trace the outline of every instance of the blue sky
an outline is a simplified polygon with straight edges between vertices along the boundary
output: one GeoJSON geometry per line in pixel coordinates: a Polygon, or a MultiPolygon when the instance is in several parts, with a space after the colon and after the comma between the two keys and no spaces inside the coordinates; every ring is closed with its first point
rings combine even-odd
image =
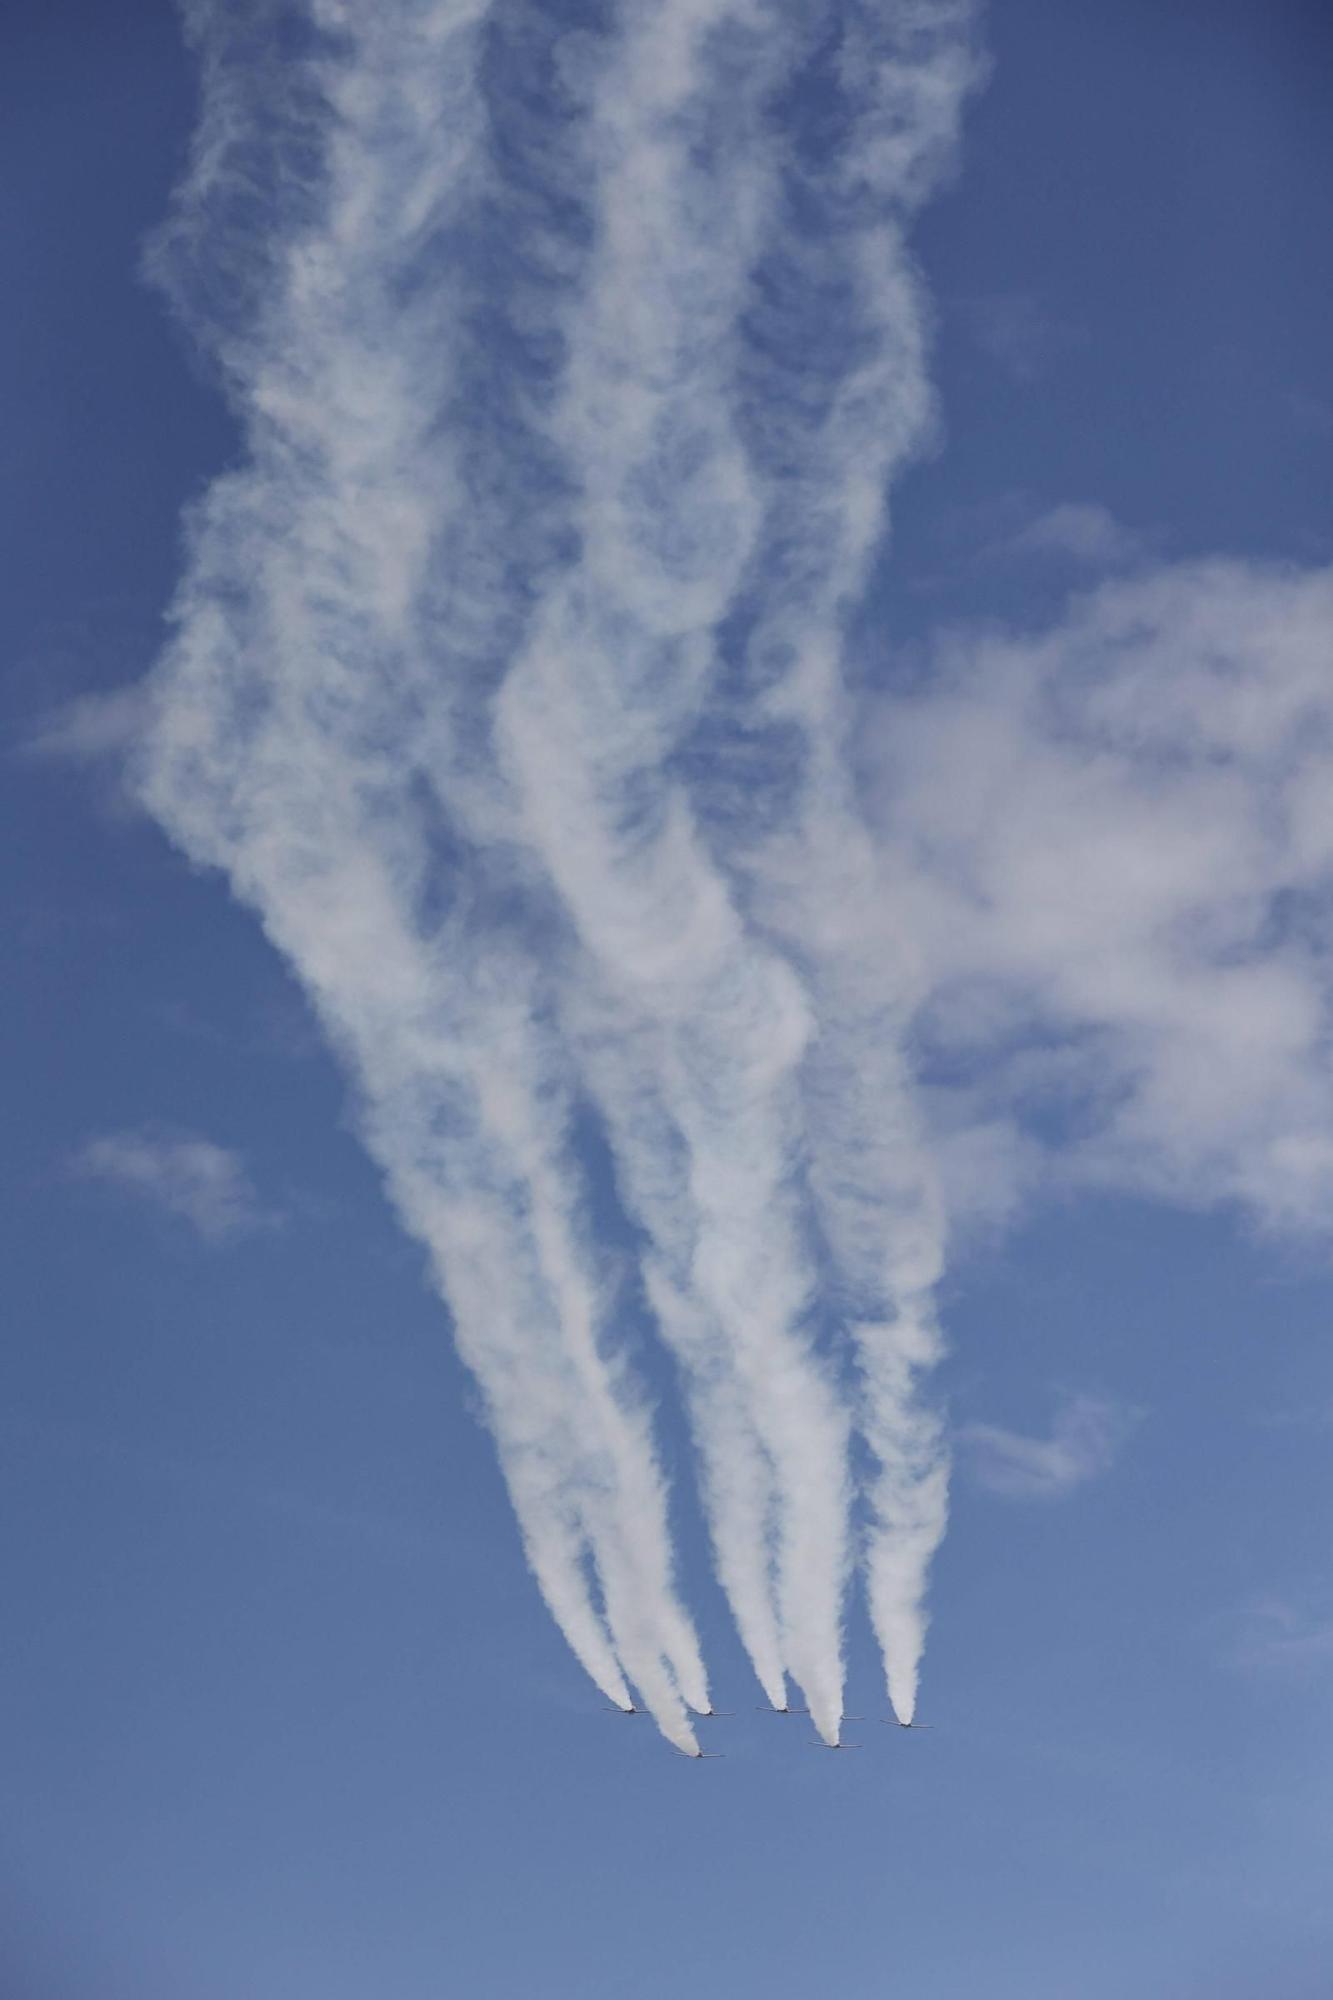
{"type": "MultiPolygon", "coordinates": [[[[866,81],[888,10],[812,8],[805,52],[701,3],[675,19],[722,20],[654,154],[637,147],[672,65],[609,13],[507,5],[440,64],[403,62],[435,9],[384,9],[385,42],[334,52],[351,133],[343,178],[287,129],[310,37],[257,5],[227,103],[260,192],[248,205],[196,183],[160,236],[199,113],[197,70],[170,7],[19,9],[3,29],[9,281],[5,628],[11,996],[4,1418],[7,1772],[0,1934],[8,1983],[34,1995],[802,1994],[1308,1996],[1324,1991],[1333,1596],[1327,1561],[1333,1386],[1326,1243],[1333,1109],[1327,1072],[1333,292],[1327,244],[1329,29],[1315,6],[1006,5],[970,39],[947,7],[900,109],[915,155],[872,152],[895,80],[866,81]],[[860,1480],[854,1531],[891,1556],[943,1450],[954,1464],[920,1687],[929,1743],[858,1723],[856,1756],[811,1756],[805,1719],[769,1717],[736,1627],[754,1579],[725,1471],[760,1437],[771,1477],[781,1647],[821,1676],[840,1447],[860,1480]],[[539,1567],[565,1505],[589,1535],[621,1658],[684,1606],[706,1663],[729,1772],[688,1775],[645,1716],[610,1716],[533,1588],[476,1379],[459,1360],[429,1258],[438,1259],[539,1567]],[[948,1349],[934,1372],[865,1389],[882,1323],[948,1349]],[[694,889],[722,880],[735,941],[715,962],[694,889]],[[700,848],[668,848],[669,796],[688,798],[700,848]],[[604,396],[625,354],[660,401],[604,396]],[[310,206],[270,199],[279,140],[310,206]],[[271,273],[340,219],[332,258],[271,273]],[[716,1579],[709,1529],[732,1536],[732,1604],[716,1579]],[[174,593],[181,635],[142,705],[174,593]],[[603,1328],[591,1358],[568,1334],[585,1306],[603,1328]]],[[[872,1626],[860,1575],[846,1597],[847,1712],[887,1714],[882,1660],[916,1644],[911,1576],[872,1626]]]]}

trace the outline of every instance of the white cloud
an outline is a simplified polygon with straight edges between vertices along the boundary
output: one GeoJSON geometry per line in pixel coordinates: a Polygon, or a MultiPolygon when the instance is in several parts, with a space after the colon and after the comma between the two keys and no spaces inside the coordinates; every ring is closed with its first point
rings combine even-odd
{"type": "Polygon", "coordinates": [[[103,693],[81,695],[39,717],[29,731],[23,747],[29,755],[85,765],[121,763],[141,733],[145,718],[145,692],[141,683],[103,693]]]}
{"type": "Polygon", "coordinates": [[[1089,566],[1111,568],[1135,560],[1142,547],[1141,538],[1118,522],[1110,510],[1099,504],[1064,502],[1042,511],[990,553],[1011,557],[1060,557],[1089,566]]]}
{"type": "Polygon", "coordinates": [[[271,1223],[275,1218],[260,1201],[240,1154],[197,1136],[142,1130],[115,1132],[91,1137],[70,1162],[76,1174],[123,1190],[156,1209],[185,1221],[207,1242],[218,1245],[271,1223]]]}
{"type": "Polygon", "coordinates": [[[956,1433],[970,1474],[982,1486],[1004,1497],[1041,1500],[1061,1498],[1109,1470],[1139,1413],[1105,1397],[1081,1394],[1069,1397],[1057,1411],[1048,1437],[1029,1436],[995,1425],[969,1422],[956,1433]]]}
{"type": "Polygon", "coordinates": [[[1126,1186],[1195,1205],[1237,1200],[1268,1227],[1326,1233],[1333,1210],[1333,1072],[1328,1061],[1333,940],[1333,573],[1218,561],[1164,566],[1076,598],[1059,621],[1036,632],[951,634],[938,648],[937,674],[921,695],[884,704],[873,770],[889,916],[912,937],[920,967],[916,1029],[928,1115],[945,1162],[958,1161],[950,1196],[978,1212],[1000,1213],[1053,1177],[1067,1184],[1126,1186]]]}

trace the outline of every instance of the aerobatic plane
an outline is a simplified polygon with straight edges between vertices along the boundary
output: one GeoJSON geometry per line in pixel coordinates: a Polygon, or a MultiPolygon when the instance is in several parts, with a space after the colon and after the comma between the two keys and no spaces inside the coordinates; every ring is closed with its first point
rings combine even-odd
{"type": "Polygon", "coordinates": [[[856,1749],[863,1747],[859,1744],[836,1741],[832,1743],[825,1742],[821,1737],[813,1740],[809,1747],[815,1747],[831,1751],[840,1751],[856,1749]]]}
{"type": "Polygon", "coordinates": [[[931,1728],[935,1725],[914,1721],[902,1721],[896,1717],[882,1718],[887,1726],[894,1726],[906,1730],[923,1730],[931,1728]]]}

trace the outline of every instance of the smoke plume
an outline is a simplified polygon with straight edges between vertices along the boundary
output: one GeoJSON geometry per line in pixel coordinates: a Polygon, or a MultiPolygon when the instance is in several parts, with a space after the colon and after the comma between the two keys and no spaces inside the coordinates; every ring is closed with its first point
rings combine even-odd
{"type": "Polygon", "coordinates": [[[595,33],[521,0],[198,2],[187,10],[205,84],[192,164],[150,258],[155,277],[219,372],[243,435],[239,460],[193,507],[170,644],[152,679],[140,783],[151,810],[193,860],[221,869],[301,979],[353,1083],[363,1135],[403,1223],[423,1245],[486,1407],[532,1572],[572,1651],[612,1703],[641,1697],[673,1744],[695,1754],[689,1712],[711,1705],[695,1633],[675,1587],[667,1494],[647,1406],[619,1339],[620,1269],[599,1243],[579,1120],[600,1121],[658,1332],[678,1365],[718,1574],[762,1689],[780,1707],[792,1676],[828,1742],[843,1712],[842,1611],[854,1538],[848,1441],[858,1427],[873,1457],[865,1541],[869,1602],[896,1711],[911,1717],[924,1629],[925,1571],[945,1525],[946,1455],[922,1382],[941,1349],[932,1294],[944,1257],[944,1214],[903,1053],[921,978],[850,781],[843,634],[885,524],[888,485],[929,431],[922,306],[903,231],[945,166],[976,66],[959,0],[780,5],[778,0],[626,0],[595,33]]]}

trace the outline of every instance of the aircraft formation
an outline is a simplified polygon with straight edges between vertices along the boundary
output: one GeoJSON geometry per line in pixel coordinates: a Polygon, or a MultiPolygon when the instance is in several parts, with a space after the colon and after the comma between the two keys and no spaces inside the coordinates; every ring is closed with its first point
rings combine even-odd
{"type": "MultiPolygon", "coordinates": [[[[904,1721],[895,1716],[875,1718],[885,1725],[903,1730],[927,1730],[935,1725],[914,1720],[904,1721]]],[[[865,1746],[859,1743],[837,1741],[830,1743],[817,1736],[806,1746],[829,1751],[857,1750],[865,1746]]],[[[789,1716],[808,1715],[808,1708],[787,1705],[776,1707],[764,1705],[755,1709],[759,1714],[789,1716]]],[[[727,1753],[700,1749],[696,1751],[681,1750],[677,1753],[692,1761],[713,1761],[722,1759],[727,1753]]],[[[624,1716],[636,1716],[643,1712],[634,1704],[607,1703],[608,1713],[624,1716]]],[[[710,1709],[697,1712],[695,1720],[729,1719],[735,1712],[710,1709]]],[[[839,1722],[861,1722],[867,1719],[860,1716],[842,1715],[839,1722]]]]}

